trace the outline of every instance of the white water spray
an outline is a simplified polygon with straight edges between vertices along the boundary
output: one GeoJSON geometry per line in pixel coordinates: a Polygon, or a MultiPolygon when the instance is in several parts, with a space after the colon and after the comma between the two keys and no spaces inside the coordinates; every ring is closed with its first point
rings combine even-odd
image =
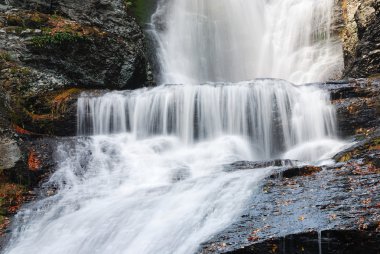
{"type": "Polygon", "coordinates": [[[342,50],[338,37],[332,35],[333,10],[334,0],[257,0],[253,1],[241,0],[177,0],[162,2],[152,21],[155,26],[155,33],[161,46],[158,53],[162,68],[163,83],[199,84],[207,81],[234,82],[259,78],[282,78],[298,84],[301,83],[323,81],[338,76],[343,64],[342,50]]]}
{"type": "Polygon", "coordinates": [[[64,146],[60,147],[61,162],[58,170],[46,185],[60,188],[57,194],[40,201],[18,214],[17,219],[24,224],[14,234],[6,253],[28,254],[32,253],[61,254],[78,253],[82,254],[113,253],[192,253],[196,251],[200,243],[228,225],[240,212],[246,199],[252,194],[258,181],[268,173],[268,169],[252,171],[224,172],[222,165],[238,160],[253,159],[249,145],[245,140],[234,136],[225,136],[209,141],[200,142],[192,146],[187,146],[177,137],[159,136],[137,141],[133,135],[125,134],[98,136],[80,142],[73,151],[64,146]]]}
{"type": "Polygon", "coordinates": [[[162,2],[153,19],[157,28],[156,33],[160,45],[159,54],[164,82],[185,84],[121,92],[113,92],[97,97],[85,93],[78,101],[78,134],[94,136],[78,138],[75,147],[63,143],[58,149],[58,169],[44,186],[57,188],[56,194],[24,207],[16,217],[16,227],[4,252],[8,254],[50,253],[61,254],[103,254],[107,253],[124,254],[176,254],[196,252],[200,244],[225,228],[242,213],[246,201],[260,185],[260,180],[270,173],[272,168],[226,172],[223,165],[242,160],[260,160],[280,157],[312,161],[326,158],[343,144],[335,140],[335,123],[334,110],[329,103],[327,94],[312,87],[297,87],[283,80],[257,80],[250,82],[198,85],[204,81],[231,82],[262,77],[283,78],[296,82],[324,80],[341,66],[341,48],[330,33],[332,0],[273,0],[269,1],[227,0],[168,0],[162,2]]]}
{"type": "Polygon", "coordinates": [[[82,253],[86,254],[109,253],[194,253],[202,242],[227,226],[243,211],[245,200],[253,194],[261,179],[271,172],[272,168],[226,172],[223,165],[242,160],[258,160],[274,158],[290,148],[304,145],[303,152],[291,153],[295,160],[303,156],[311,160],[318,159],[326,153],[336,141],[329,139],[318,144],[319,153],[313,145],[316,140],[326,139],[334,134],[333,108],[328,104],[326,94],[309,87],[297,87],[284,81],[274,80],[260,80],[249,83],[218,85],[188,86],[173,85],[127,92],[112,92],[99,97],[84,95],[78,100],[78,132],[84,134],[98,134],[91,137],[80,139],[74,149],[63,145],[59,148],[60,160],[59,168],[46,185],[58,188],[57,194],[46,198],[26,208],[17,215],[20,227],[14,234],[5,253],[17,254],[36,253],[82,253]]]}

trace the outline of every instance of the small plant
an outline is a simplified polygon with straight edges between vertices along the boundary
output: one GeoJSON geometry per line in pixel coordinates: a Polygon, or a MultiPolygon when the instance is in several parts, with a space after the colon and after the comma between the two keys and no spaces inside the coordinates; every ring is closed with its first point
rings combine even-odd
{"type": "Polygon", "coordinates": [[[32,44],[36,47],[40,48],[45,47],[49,45],[62,45],[70,43],[74,43],[86,40],[87,38],[84,36],[78,33],[60,32],[56,32],[58,33],[51,34],[47,34],[39,36],[33,37],[32,40],[32,44]]]}
{"type": "Polygon", "coordinates": [[[52,21],[53,20],[57,20],[61,19],[61,16],[60,16],[55,13],[52,15],[51,16],[52,21]]]}
{"type": "Polygon", "coordinates": [[[10,26],[21,26],[21,27],[25,26],[24,21],[22,17],[16,14],[11,14],[6,17],[7,25],[10,26]]]}
{"type": "Polygon", "coordinates": [[[0,60],[6,61],[10,61],[12,60],[11,56],[8,52],[4,51],[0,51],[0,60]]]}
{"type": "Polygon", "coordinates": [[[13,75],[22,76],[26,76],[30,74],[31,73],[30,69],[26,67],[13,66],[9,68],[10,73],[13,75]]]}
{"type": "Polygon", "coordinates": [[[124,1],[124,5],[126,9],[130,9],[128,8],[130,7],[134,4],[132,2],[128,0],[124,0],[123,3],[124,1]]]}

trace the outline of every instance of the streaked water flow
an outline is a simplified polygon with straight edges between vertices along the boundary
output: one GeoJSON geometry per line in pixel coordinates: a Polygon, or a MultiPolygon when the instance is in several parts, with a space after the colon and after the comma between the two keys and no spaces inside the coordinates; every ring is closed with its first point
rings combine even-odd
{"type": "Polygon", "coordinates": [[[187,85],[178,85],[162,86],[152,89],[143,89],[130,92],[116,92],[97,97],[83,95],[78,102],[78,134],[101,134],[131,132],[138,138],[144,138],[156,135],[171,135],[178,136],[187,145],[198,141],[211,139],[226,135],[235,135],[243,137],[250,141],[257,156],[262,159],[270,159],[297,145],[326,138],[333,138],[335,134],[335,114],[334,109],[330,104],[328,94],[312,87],[297,87],[283,80],[258,80],[233,84],[187,85]]]}
{"type": "Polygon", "coordinates": [[[241,82],[259,77],[282,78],[298,83],[326,79],[338,71],[341,63],[340,45],[331,34],[333,0],[167,0],[161,2],[152,18],[155,28],[154,33],[160,46],[158,53],[162,71],[162,83],[175,83],[184,85],[167,85],[130,91],[111,92],[100,96],[85,92],[79,99],[77,119],[78,137],[57,147],[57,169],[43,187],[56,190],[54,195],[46,196],[24,207],[16,216],[11,238],[3,253],[12,254],[40,253],[45,254],[95,254],[99,253],[132,254],[176,254],[196,252],[201,244],[236,220],[245,208],[246,201],[259,189],[261,180],[269,174],[273,168],[226,172],[223,165],[242,160],[261,160],[277,158],[287,158],[305,161],[315,161],[328,158],[344,144],[336,139],[335,113],[327,93],[310,86],[297,86],[280,79],[263,79],[241,82]]]}
{"type": "Polygon", "coordinates": [[[208,0],[176,0],[174,1],[162,1],[158,10],[152,19],[153,33],[158,39],[160,46],[158,53],[162,68],[162,79],[163,83],[197,84],[210,81],[233,82],[258,78],[282,78],[298,84],[308,82],[324,81],[339,74],[343,64],[342,49],[338,36],[334,36],[332,32],[334,0],[208,0]]]}

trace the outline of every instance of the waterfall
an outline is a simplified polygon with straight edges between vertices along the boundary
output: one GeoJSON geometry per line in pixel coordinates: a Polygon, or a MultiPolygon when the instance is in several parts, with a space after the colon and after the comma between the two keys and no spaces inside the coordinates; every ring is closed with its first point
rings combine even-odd
{"type": "Polygon", "coordinates": [[[235,135],[245,137],[256,149],[255,153],[262,159],[269,159],[298,144],[322,139],[326,137],[332,137],[335,133],[334,110],[328,101],[328,94],[312,87],[296,87],[287,81],[270,79],[232,84],[190,85],[178,85],[162,86],[152,89],[141,89],[130,92],[113,92],[100,97],[82,96],[78,102],[78,134],[102,134],[131,132],[138,138],[142,138],[157,135],[172,135],[180,137],[183,142],[187,144],[218,137],[224,135],[235,135]]]}
{"type": "Polygon", "coordinates": [[[116,91],[103,94],[83,93],[78,100],[77,113],[78,138],[62,143],[57,148],[57,169],[42,187],[54,191],[54,195],[46,195],[24,207],[16,216],[11,238],[3,252],[7,254],[69,254],[73,253],[88,254],[189,254],[197,252],[200,244],[227,227],[242,214],[250,197],[260,190],[261,180],[272,172],[273,167],[237,171],[225,171],[225,165],[244,160],[262,160],[280,158],[314,162],[330,158],[333,153],[341,148],[343,143],[336,139],[335,112],[326,92],[300,83],[327,79],[339,71],[342,60],[340,45],[331,32],[333,0],[162,0],[152,18],[154,28],[153,33],[159,45],[158,51],[163,85],[131,91],[116,91]]]}
{"type": "Polygon", "coordinates": [[[343,65],[342,49],[338,37],[333,35],[331,30],[334,0],[257,0],[253,1],[241,0],[177,0],[173,1],[162,1],[160,6],[153,18],[154,32],[160,44],[158,55],[161,62],[163,83],[199,84],[207,81],[228,82],[234,82],[259,78],[278,78],[285,79],[298,84],[309,82],[324,81],[332,77],[338,76],[343,65]]]}

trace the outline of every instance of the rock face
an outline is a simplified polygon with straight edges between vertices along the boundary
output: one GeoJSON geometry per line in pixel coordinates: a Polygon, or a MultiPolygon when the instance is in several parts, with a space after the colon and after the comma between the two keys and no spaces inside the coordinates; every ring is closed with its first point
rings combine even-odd
{"type": "MultiPolygon", "coordinates": [[[[84,87],[97,88],[130,89],[137,88],[152,82],[149,65],[144,54],[143,34],[134,20],[123,16],[114,20],[115,24],[107,20],[103,22],[93,19],[93,23],[83,20],[66,18],[56,15],[50,15],[34,11],[7,11],[2,16],[0,20],[3,25],[2,34],[3,50],[14,49],[19,55],[18,60],[27,65],[43,71],[49,70],[68,79],[72,83],[84,87]],[[124,17],[126,21],[117,26],[118,21],[124,17]]],[[[108,19],[112,19],[113,15],[109,14],[108,19]]],[[[73,18],[78,17],[72,13],[73,18]]]]}
{"type": "MultiPolygon", "coordinates": [[[[364,140],[340,153],[334,159],[339,163],[329,166],[298,166],[279,167],[271,176],[267,178],[249,202],[246,211],[237,222],[209,241],[203,244],[200,253],[232,253],[236,254],[261,253],[311,253],[379,253],[380,223],[380,196],[378,195],[380,167],[380,129],[369,134],[364,140]]],[[[248,165],[235,165],[239,169],[247,170],[248,165]]]]}
{"type": "Polygon", "coordinates": [[[378,75],[380,74],[380,2],[377,0],[341,0],[337,2],[342,6],[342,10],[344,26],[342,33],[345,66],[344,77],[360,78],[378,75]]]}
{"type": "Polygon", "coordinates": [[[135,21],[128,13],[123,1],[68,1],[8,1],[11,5],[24,9],[13,9],[9,6],[3,6],[0,12],[0,90],[4,96],[4,109],[8,109],[11,123],[35,134],[74,135],[76,131],[75,106],[76,100],[81,91],[91,89],[133,89],[152,84],[152,78],[149,64],[145,55],[144,38],[142,31],[135,21]]]}
{"type": "Polygon", "coordinates": [[[380,79],[376,78],[370,79],[358,79],[349,81],[333,82],[322,84],[319,87],[326,89],[330,92],[332,102],[335,106],[337,110],[337,116],[338,128],[340,136],[343,137],[351,136],[357,134],[363,134],[370,129],[380,126],[380,79]]]}
{"type": "Polygon", "coordinates": [[[70,83],[65,79],[49,73],[44,73],[29,67],[23,67],[16,62],[11,60],[7,61],[3,59],[0,63],[1,78],[0,79],[1,89],[4,99],[4,104],[3,111],[6,111],[9,120],[13,126],[24,130],[31,133],[40,134],[71,135],[75,134],[76,129],[75,125],[76,99],[82,89],[76,88],[70,88],[70,83]]]}

